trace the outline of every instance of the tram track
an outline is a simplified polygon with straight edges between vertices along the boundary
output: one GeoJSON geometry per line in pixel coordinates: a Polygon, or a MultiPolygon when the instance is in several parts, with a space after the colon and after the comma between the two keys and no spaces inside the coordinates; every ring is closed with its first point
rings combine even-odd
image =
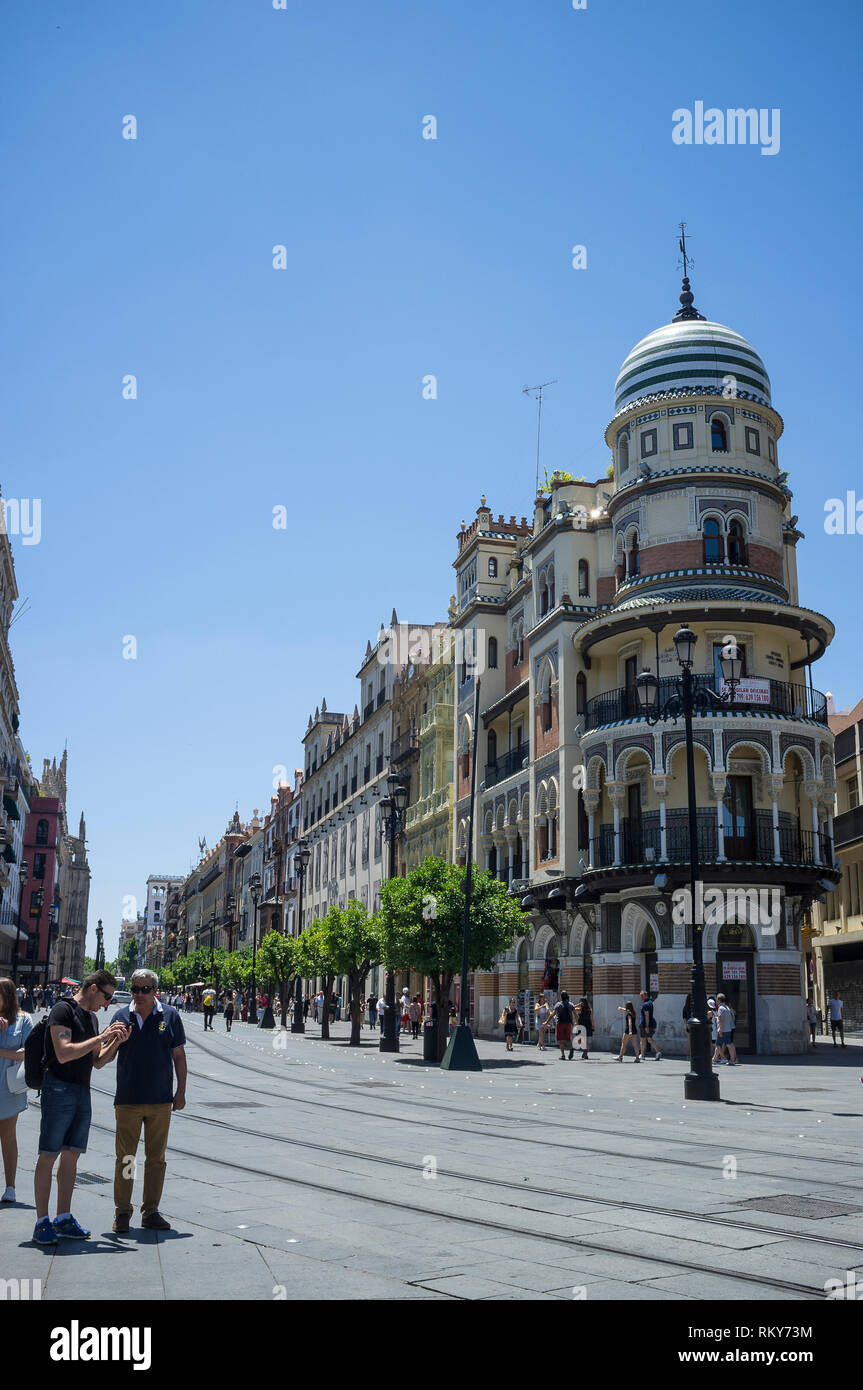
{"type": "MultiPolygon", "coordinates": [[[[518,1135],[519,1143],[538,1145],[545,1149],[553,1145],[572,1152],[630,1160],[633,1153],[618,1149],[610,1149],[606,1146],[593,1148],[585,1145],[583,1127],[544,1116],[542,1121],[543,1135],[537,1138],[527,1133],[518,1135]],[[549,1128],[568,1133],[577,1132],[579,1139],[578,1145],[567,1144],[560,1140],[547,1138],[549,1128]]],[[[316,1078],[279,1074],[251,1059],[232,1058],[193,1039],[194,1045],[218,1060],[288,1086],[322,1088],[331,1093],[355,1094],[357,1082],[331,1083],[316,1078]]],[[[192,1071],[192,1075],[198,1074],[214,1083],[253,1094],[311,1105],[344,1113],[352,1113],[368,1118],[369,1109],[324,1100],[274,1096],[269,1092],[192,1071]]],[[[489,1123],[496,1128],[471,1129],[471,1134],[483,1134],[495,1139],[510,1141],[516,1136],[501,1123],[490,1118],[489,1123]]],[[[662,1161],[677,1167],[707,1171],[714,1170],[716,1164],[675,1157],[665,1154],[662,1161]]],[[[819,1156],[814,1161],[830,1168],[863,1169],[863,1163],[852,1159],[819,1156]]],[[[441,1110],[440,1105],[414,1096],[399,1096],[399,1102],[402,1108],[405,1102],[422,1110],[441,1110]]],[[[448,1116],[462,1116],[472,1121],[482,1118],[477,1111],[458,1106],[448,1105],[444,1113],[448,1116]]],[[[760,1160],[770,1159],[771,1153],[763,1149],[735,1144],[735,1155],[748,1154],[760,1160]]],[[[464,1126],[435,1119],[427,1121],[431,1127],[465,1134],[464,1126]]],[[[717,1151],[717,1142],[686,1136],[688,1146],[717,1151]]],[[[769,1180],[773,1178],[788,1183],[802,1183],[802,1179],[767,1172],[752,1175],[769,1180]]],[[[590,1133],[620,1139],[620,1130],[592,1126],[590,1133]]],[[[859,1195],[860,1182],[846,1183],[830,1178],[831,1187],[848,1189],[859,1195]]],[[[402,1122],[404,1113],[389,1116],[378,1113],[378,1118],[402,1122]]],[[[372,1099],[385,1102],[386,1096],[379,1094],[372,1099]]],[[[525,1116],[524,1125],[530,1124],[531,1116],[525,1116]]],[[[577,1093],[573,1093],[573,1100],[583,1099],[577,1093]]],[[[751,1109],[764,1108],[753,1102],[751,1109]]]]}
{"type": "MultiPolygon", "coordinates": [[[[535,1226],[517,1226],[510,1220],[502,1221],[474,1215],[444,1211],[416,1203],[355,1191],[347,1191],[344,1187],[283,1174],[169,1144],[170,1152],[251,1176],[340,1198],[346,1198],[376,1207],[403,1212],[412,1217],[430,1218],[444,1223],[466,1226],[514,1237],[531,1238],[544,1246],[550,1243],[562,1245],[574,1251],[621,1256],[620,1248],[587,1238],[577,1238],[560,1233],[537,1233],[535,1226]]],[[[791,1293],[801,1300],[824,1300],[823,1288],[742,1271],[737,1264],[732,1272],[711,1268],[711,1274],[727,1282],[735,1297],[739,1297],[739,1283],[791,1293]]],[[[673,1273],[705,1274],[705,1264],[663,1256],[652,1250],[650,1258],[651,1266],[668,1268],[670,1278],[673,1273]]],[[[203,1117],[185,1116],[252,1136],[258,1132],[203,1117]]],[[[91,1127],[112,1136],[113,1128],[94,1121],[91,1127]]],[[[690,1215],[687,1219],[701,1223],[702,1218],[690,1215]]],[[[515,1210],[526,1210],[518,1205],[515,1210]]],[[[185,1112],[176,1112],[181,1118],[185,1112]]]]}
{"type": "MultiPolygon", "coordinates": [[[[550,1197],[613,1210],[655,1215],[671,1220],[680,1220],[734,1229],[749,1234],[764,1235],[856,1252],[863,1252],[863,1243],[746,1222],[731,1215],[695,1213],[686,1210],[610,1198],[593,1197],[558,1189],[523,1183],[445,1168],[438,1164],[436,1172],[439,1176],[492,1189],[501,1189],[532,1197],[550,1197]]],[[[176,1113],[174,1118],[257,1139],[362,1162],[375,1164],[416,1174],[418,1166],[416,1162],[375,1154],[288,1135],[274,1134],[206,1116],[196,1115],[185,1110],[176,1113]]],[[[113,1093],[98,1087],[91,1089],[110,1098],[113,1093]]]]}

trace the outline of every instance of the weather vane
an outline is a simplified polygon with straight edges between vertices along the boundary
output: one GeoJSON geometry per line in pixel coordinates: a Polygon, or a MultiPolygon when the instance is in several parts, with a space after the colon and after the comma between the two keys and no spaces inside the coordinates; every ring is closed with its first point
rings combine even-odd
{"type": "MultiPolygon", "coordinates": [[[[679,224],[680,231],[679,246],[681,254],[684,277],[688,277],[689,267],[694,266],[694,261],[688,253],[686,247],[686,223],[682,220],[679,224]]],[[[682,263],[678,260],[678,267],[682,263]]]]}

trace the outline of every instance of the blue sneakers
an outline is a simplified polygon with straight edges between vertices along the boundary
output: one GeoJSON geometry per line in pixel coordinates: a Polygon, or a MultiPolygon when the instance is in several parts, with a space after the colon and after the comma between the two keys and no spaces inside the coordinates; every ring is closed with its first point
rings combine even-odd
{"type": "Polygon", "coordinates": [[[58,1243],[58,1237],[50,1218],[44,1217],[35,1224],[32,1240],[36,1245],[52,1245],[58,1243]]]}
{"type": "Polygon", "coordinates": [[[69,1215],[61,1220],[56,1218],[52,1224],[57,1237],[61,1237],[73,1239],[88,1239],[91,1234],[90,1230],[82,1228],[73,1216],[69,1215]]]}

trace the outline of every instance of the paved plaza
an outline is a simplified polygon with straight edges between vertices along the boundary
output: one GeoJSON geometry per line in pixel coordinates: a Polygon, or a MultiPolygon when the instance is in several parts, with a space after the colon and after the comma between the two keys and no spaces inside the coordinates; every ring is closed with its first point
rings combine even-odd
{"type": "MultiPolygon", "coordinates": [[[[187,1015],[189,1074],[187,1109],[173,1117],[162,1211],[175,1228],[165,1235],[134,1228],[127,1237],[113,1236],[113,1067],[93,1074],[94,1123],[72,1209],[92,1239],[45,1250],[29,1244],[33,1226],[32,1178],[39,1123],[38,1101],[21,1117],[17,1206],[0,1208],[0,1277],[39,1280],[43,1300],[134,1299],[705,1300],[825,1300],[825,1281],[863,1274],[863,1201],[860,1196],[863,1042],[854,1038],[844,1052],[819,1039],[815,1054],[797,1059],[745,1059],[738,1068],[720,1067],[721,1103],[685,1103],[682,1059],[619,1064],[608,1054],[562,1062],[554,1051],[479,1042],[482,1074],[450,1074],[422,1062],[422,1043],[403,1038],[399,1056],[380,1055],[377,1034],[364,1029],[360,1050],[348,1047],[348,1024],[337,1024],[328,1043],[314,1024],[304,1036],[275,1035],[238,1023],[229,1037],[222,1019],[205,1035],[200,1014],[187,1015]]],[[[134,1198],[140,1203],[142,1148],[134,1198]]]]}

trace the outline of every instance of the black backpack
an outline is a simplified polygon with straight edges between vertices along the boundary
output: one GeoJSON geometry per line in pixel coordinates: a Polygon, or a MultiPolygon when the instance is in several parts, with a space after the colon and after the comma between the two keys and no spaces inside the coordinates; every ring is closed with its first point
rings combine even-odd
{"type": "Polygon", "coordinates": [[[573,1009],[571,1003],[567,1002],[562,1002],[560,1006],[559,1018],[559,1022],[565,1025],[571,1024],[573,1020],[573,1009]]]}
{"type": "Polygon", "coordinates": [[[33,1027],[24,1044],[24,1066],[26,1085],[30,1088],[40,1092],[46,1064],[46,1052],[49,1038],[48,1023],[49,1014],[47,1012],[40,1021],[33,1027]]]}

